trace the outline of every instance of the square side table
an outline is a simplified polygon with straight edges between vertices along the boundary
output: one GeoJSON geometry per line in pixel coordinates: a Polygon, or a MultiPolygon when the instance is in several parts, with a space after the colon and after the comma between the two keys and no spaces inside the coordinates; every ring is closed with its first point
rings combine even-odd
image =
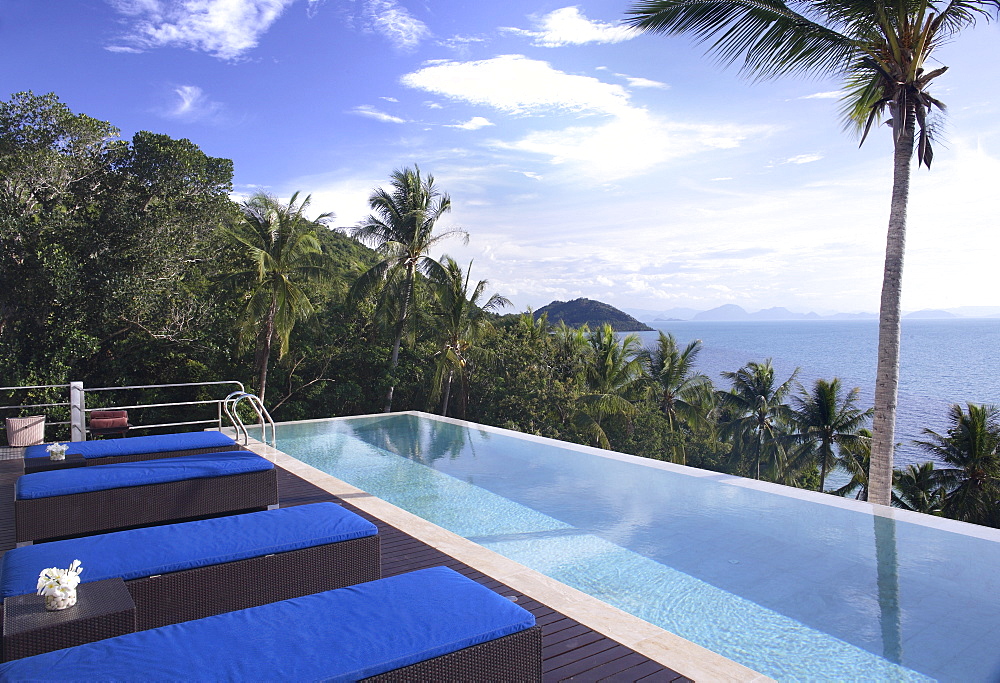
{"type": "Polygon", "coordinates": [[[78,588],[78,603],[72,607],[57,611],[47,611],[44,606],[44,597],[31,594],[8,597],[3,600],[3,660],[8,661],[129,633],[135,632],[135,605],[122,579],[115,578],[82,584],[78,588]]]}
{"type": "Polygon", "coordinates": [[[49,471],[86,466],[86,461],[82,454],[77,453],[75,454],[67,454],[64,460],[53,461],[48,457],[30,457],[24,459],[24,473],[28,474],[45,471],[49,471]]]}

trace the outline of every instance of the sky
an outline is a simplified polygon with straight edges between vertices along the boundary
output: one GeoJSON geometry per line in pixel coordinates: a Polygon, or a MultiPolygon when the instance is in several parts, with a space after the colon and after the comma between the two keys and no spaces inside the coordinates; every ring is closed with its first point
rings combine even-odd
{"type": "MultiPolygon", "coordinates": [[[[368,196],[397,169],[418,165],[452,200],[453,210],[438,223],[441,229],[463,228],[470,239],[443,242],[435,257],[447,252],[512,301],[517,311],[584,296],[624,308],[655,311],[737,304],[751,311],[780,305],[799,312],[878,311],[891,183],[891,141],[887,127],[878,128],[863,146],[841,125],[838,81],[795,77],[755,83],[722,66],[689,38],[637,34],[621,27],[629,0],[479,2],[466,0],[0,0],[0,98],[24,90],[55,93],[74,111],[113,123],[127,139],[141,129],[189,139],[210,155],[234,160],[234,197],[262,190],[286,200],[296,191],[312,196],[311,211],[335,213],[334,227],[349,228],[368,215],[368,196]]],[[[1000,27],[982,22],[936,53],[949,71],[935,81],[930,92],[949,106],[932,170],[913,170],[903,285],[903,310],[1000,305],[995,278],[1000,241],[995,203],[1000,176],[1000,27]]]]}

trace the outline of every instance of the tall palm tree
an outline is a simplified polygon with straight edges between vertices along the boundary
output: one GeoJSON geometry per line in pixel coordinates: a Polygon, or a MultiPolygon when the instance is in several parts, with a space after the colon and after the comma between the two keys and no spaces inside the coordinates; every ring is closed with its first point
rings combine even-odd
{"type": "Polygon", "coordinates": [[[950,425],[946,435],[942,435],[928,429],[922,430],[928,440],[915,442],[943,462],[946,466],[934,469],[936,481],[947,490],[941,512],[946,516],[964,521],[992,526],[1000,526],[1000,409],[994,406],[970,404],[964,409],[959,405],[953,405],[949,411],[950,425]]]}
{"type": "Polygon", "coordinates": [[[638,389],[645,376],[640,356],[643,347],[637,334],[629,334],[619,340],[618,336],[608,323],[588,334],[588,340],[593,352],[588,355],[584,376],[585,390],[578,400],[581,409],[577,411],[575,418],[576,426],[591,438],[595,444],[603,448],[611,448],[602,424],[607,417],[621,417],[628,420],[636,414],[636,406],[629,400],[630,394],[638,389]]]}
{"type": "MultiPolygon", "coordinates": [[[[433,176],[422,177],[418,167],[393,171],[390,177],[391,191],[379,187],[369,196],[369,205],[373,212],[351,232],[354,237],[378,250],[382,258],[355,281],[350,293],[351,300],[358,301],[376,292],[380,295],[378,309],[390,323],[394,339],[390,362],[391,370],[396,370],[403,335],[412,316],[417,288],[417,275],[444,277],[441,264],[427,254],[442,240],[455,235],[468,236],[463,230],[454,229],[434,235],[433,231],[438,220],[451,209],[450,196],[436,189],[433,176]]],[[[395,382],[393,378],[385,396],[384,412],[391,412],[395,382]]]]}
{"type": "Polygon", "coordinates": [[[440,415],[447,415],[453,380],[457,377],[464,387],[468,364],[477,353],[482,354],[482,349],[476,346],[482,334],[491,327],[489,316],[510,305],[510,301],[496,292],[483,302],[484,291],[489,284],[487,280],[480,280],[470,292],[470,280],[471,266],[463,273],[460,265],[451,257],[445,255],[442,259],[442,269],[431,279],[435,317],[438,323],[440,342],[432,399],[441,398],[440,415]]]}
{"type": "Polygon", "coordinates": [[[933,128],[927,117],[933,108],[944,110],[944,105],[928,93],[928,85],[947,68],[924,69],[937,48],[980,19],[990,20],[1000,9],[998,0],[734,0],[637,0],[629,10],[626,23],[642,31],[675,35],[690,34],[702,41],[712,41],[709,48],[727,64],[742,60],[742,71],[757,78],[802,74],[837,77],[844,81],[843,114],[848,124],[860,133],[862,143],[873,125],[888,112],[894,146],[892,191],[881,302],[870,484],[870,501],[889,506],[891,498],[892,463],[899,360],[901,282],[911,162],[915,146],[918,163],[930,166],[933,156],[931,141],[933,128]]]}
{"type": "MultiPolygon", "coordinates": [[[[671,432],[678,432],[682,424],[701,425],[708,417],[701,412],[712,387],[710,379],[705,375],[694,371],[694,364],[701,349],[701,340],[693,340],[680,350],[674,335],[660,331],[655,347],[646,351],[644,356],[656,395],[658,407],[666,418],[671,432]]],[[[672,447],[672,462],[686,465],[686,450],[682,441],[672,447]]]]}
{"type": "Polygon", "coordinates": [[[792,397],[794,408],[790,416],[796,431],[793,438],[807,445],[808,456],[818,461],[820,469],[818,491],[824,491],[827,472],[837,464],[837,455],[834,451],[834,444],[850,444],[861,439],[858,432],[871,416],[872,410],[862,410],[856,406],[861,389],[856,388],[844,393],[838,377],[830,381],[817,379],[811,391],[801,390],[799,395],[792,397]]]}
{"type": "Polygon", "coordinates": [[[894,481],[893,506],[912,511],[936,515],[941,513],[945,497],[945,490],[941,485],[936,474],[933,462],[928,461],[917,465],[912,464],[903,469],[897,469],[894,474],[894,481]]]}
{"type": "Polygon", "coordinates": [[[793,388],[798,369],[783,383],[777,384],[770,358],[763,363],[751,362],[735,372],[725,372],[721,375],[732,382],[731,392],[719,392],[719,402],[721,407],[733,416],[720,430],[724,437],[732,439],[734,455],[744,462],[754,465],[757,479],[761,478],[762,468],[769,479],[783,482],[787,480],[782,426],[790,420],[790,409],[784,402],[793,388]]]}
{"type": "Polygon", "coordinates": [[[323,214],[313,221],[306,219],[304,213],[310,203],[309,195],[297,205],[298,192],[285,204],[268,194],[261,192],[255,194],[241,204],[238,218],[226,229],[226,234],[246,255],[253,264],[250,269],[232,274],[236,278],[247,278],[253,282],[240,321],[240,337],[243,344],[256,340],[255,373],[258,379],[257,392],[262,402],[265,396],[269,361],[275,339],[279,340],[279,358],[284,356],[288,349],[290,335],[296,321],[313,314],[313,307],[301,284],[321,280],[329,274],[329,260],[324,256],[313,228],[332,217],[331,213],[323,214]]]}

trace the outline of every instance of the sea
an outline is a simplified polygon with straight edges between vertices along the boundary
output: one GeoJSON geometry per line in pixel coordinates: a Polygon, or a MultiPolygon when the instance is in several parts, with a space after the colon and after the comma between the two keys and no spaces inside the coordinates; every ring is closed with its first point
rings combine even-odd
{"type": "MultiPolygon", "coordinates": [[[[730,383],[719,373],[735,371],[750,361],[772,360],[778,381],[784,381],[798,368],[797,382],[808,388],[818,379],[840,378],[842,386],[860,389],[860,406],[873,406],[877,353],[878,321],[771,321],[709,322],[692,321],[646,322],[650,327],[672,333],[682,347],[695,338],[703,342],[696,369],[711,378],[717,389],[729,389],[730,383]]],[[[900,372],[895,438],[895,467],[935,459],[914,443],[928,429],[944,434],[948,427],[947,410],[955,403],[1000,404],[1000,319],[958,319],[938,320],[902,320],[900,372]]],[[[637,332],[645,345],[652,346],[658,337],[656,332],[637,332]]]]}

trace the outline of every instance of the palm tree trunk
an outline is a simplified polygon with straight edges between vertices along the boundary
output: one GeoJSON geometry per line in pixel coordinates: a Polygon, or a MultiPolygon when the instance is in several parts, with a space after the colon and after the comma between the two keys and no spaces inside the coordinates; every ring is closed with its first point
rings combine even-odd
{"type": "MultiPolygon", "coordinates": [[[[390,361],[391,372],[393,375],[397,367],[402,337],[407,318],[409,311],[409,303],[412,293],[415,266],[411,263],[408,267],[407,280],[404,286],[404,298],[397,323],[396,335],[390,361]]],[[[391,412],[395,381],[394,376],[387,391],[383,412],[391,412]]]]}
{"type": "Polygon", "coordinates": [[[257,366],[258,380],[258,397],[263,404],[266,390],[267,374],[272,341],[274,335],[275,319],[277,308],[277,299],[273,296],[271,304],[258,347],[256,362],[257,366]]]}
{"type": "Polygon", "coordinates": [[[451,386],[454,373],[454,370],[450,370],[445,381],[442,401],[441,406],[441,415],[446,417],[450,396],[451,386]]]}
{"type": "Polygon", "coordinates": [[[905,239],[906,220],[911,164],[914,142],[914,112],[910,109],[905,112],[906,120],[903,130],[895,144],[893,186],[889,221],[879,324],[879,333],[872,444],[869,477],[868,502],[889,506],[891,501],[895,420],[899,371],[901,284],[905,239]]]}

